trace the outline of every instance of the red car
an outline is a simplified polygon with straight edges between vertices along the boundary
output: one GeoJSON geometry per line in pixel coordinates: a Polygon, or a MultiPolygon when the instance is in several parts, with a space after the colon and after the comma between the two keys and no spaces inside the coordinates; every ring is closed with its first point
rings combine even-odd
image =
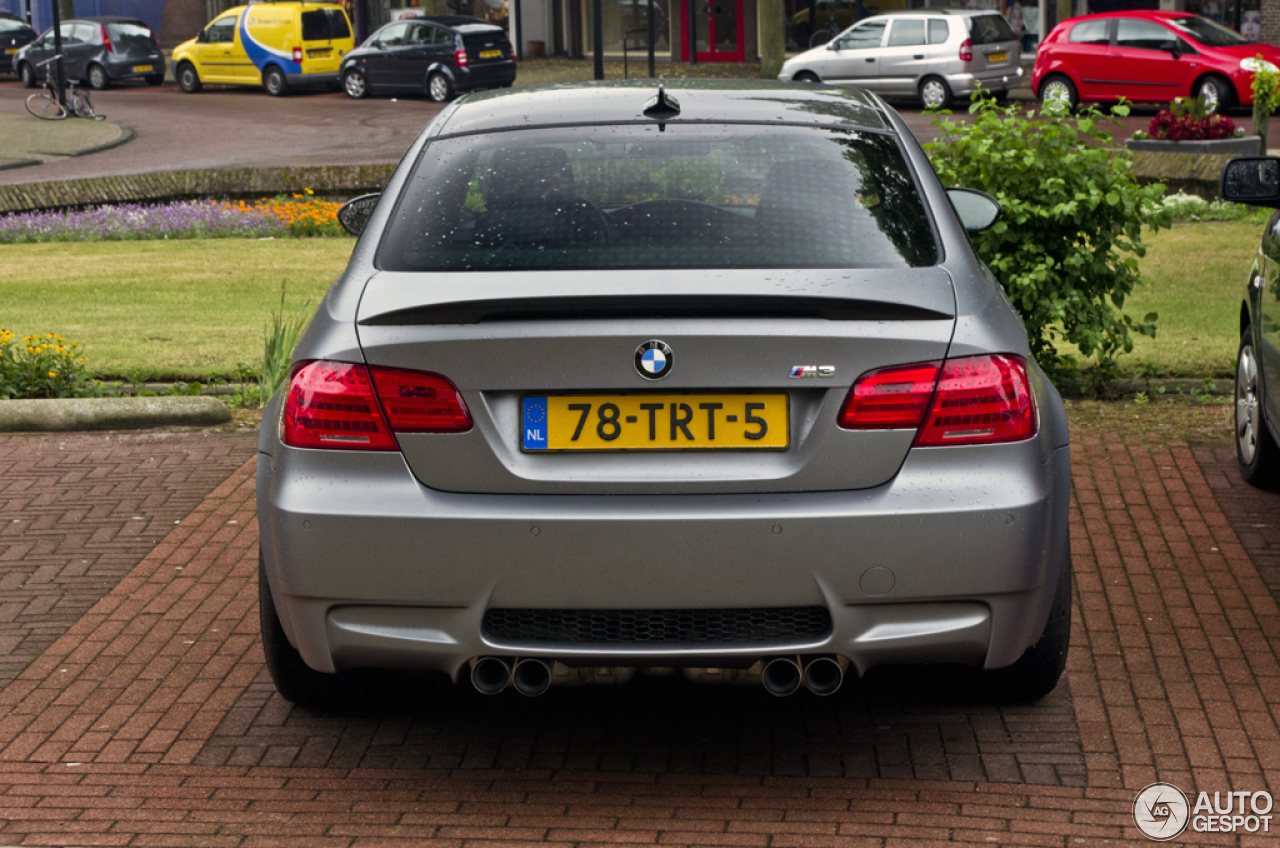
{"type": "Polygon", "coordinates": [[[1166,102],[1181,96],[1204,95],[1206,105],[1219,109],[1252,103],[1253,58],[1261,54],[1264,60],[1280,66],[1280,48],[1247,41],[1243,36],[1207,18],[1185,12],[1145,10],[1097,14],[1068,19],[1057,25],[1038,48],[1031,86],[1041,102],[1061,100],[1073,106],[1080,101],[1114,101],[1123,97],[1131,101],[1166,102]]]}

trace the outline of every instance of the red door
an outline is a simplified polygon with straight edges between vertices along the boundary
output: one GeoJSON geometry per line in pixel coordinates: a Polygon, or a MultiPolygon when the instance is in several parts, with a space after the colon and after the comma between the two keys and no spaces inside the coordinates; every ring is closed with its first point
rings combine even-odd
{"type": "MultiPolygon", "coordinates": [[[[698,61],[745,62],[745,25],[743,11],[743,0],[693,0],[695,13],[694,19],[698,61]]],[[[689,0],[678,0],[681,12],[681,61],[689,61],[689,0]]]]}

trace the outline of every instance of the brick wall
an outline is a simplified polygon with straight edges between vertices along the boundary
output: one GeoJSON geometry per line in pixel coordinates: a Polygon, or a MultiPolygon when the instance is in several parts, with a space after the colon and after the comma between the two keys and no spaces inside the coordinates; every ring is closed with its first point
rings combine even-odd
{"type": "Polygon", "coordinates": [[[1280,0],[1261,0],[1262,26],[1262,41],[1272,45],[1280,45],[1280,0]]]}

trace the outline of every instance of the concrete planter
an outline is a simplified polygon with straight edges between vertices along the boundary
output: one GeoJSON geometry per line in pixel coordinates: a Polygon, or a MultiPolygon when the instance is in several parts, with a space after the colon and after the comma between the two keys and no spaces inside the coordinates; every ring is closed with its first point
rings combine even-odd
{"type": "Polygon", "coordinates": [[[1256,135],[1239,138],[1205,141],[1127,140],[1126,147],[1133,155],[1133,174],[1143,183],[1163,182],[1169,193],[1182,192],[1199,196],[1207,200],[1220,199],[1218,192],[1220,176],[1224,165],[1232,157],[1246,155],[1259,155],[1260,139],[1256,135]]]}
{"type": "Polygon", "coordinates": [[[1136,151],[1146,151],[1177,154],[1222,155],[1239,156],[1258,155],[1260,151],[1260,138],[1256,136],[1247,136],[1242,138],[1196,141],[1177,141],[1146,139],[1140,140],[1130,139],[1125,142],[1126,149],[1136,151]]]}

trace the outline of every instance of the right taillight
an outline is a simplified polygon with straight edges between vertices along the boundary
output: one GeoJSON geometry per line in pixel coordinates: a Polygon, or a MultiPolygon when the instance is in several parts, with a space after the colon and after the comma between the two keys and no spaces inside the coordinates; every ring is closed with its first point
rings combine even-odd
{"type": "Polygon", "coordinates": [[[972,43],[971,39],[965,39],[960,46],[958,55],[960,60],[966,62],[972,61],[973,58],[972,43]]]}
{"type": "Polygon", "coordinates": [[[282,437],[285,444],[293,447],[385,451],[400,450],[394,432],[433,433],[458,433],[471,429],[471,418],[459,392],[447,379],[432,373],[327,361],[300,362],[293,371],[284,403],[282,437]]]}
{"type": "Polygon", "coordinates": [[[1037,418],[1024,360],[1014,355],[993,354],[883,369],[863,375],[854,385],[839,416],[839,425],[846,429],[918,429],[914,446],[968,445],[1020,441],[1037,433],[1037,418]]]}

